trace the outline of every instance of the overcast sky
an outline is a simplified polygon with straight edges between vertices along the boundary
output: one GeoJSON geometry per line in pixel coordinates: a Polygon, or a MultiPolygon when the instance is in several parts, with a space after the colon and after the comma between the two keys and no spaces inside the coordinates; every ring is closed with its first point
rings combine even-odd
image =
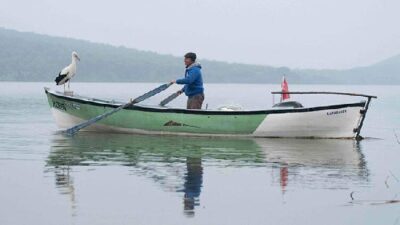
{"type": "Polygon", "coordinates": [[[189,51],[195,51],[199,57],[226,61],[277,66],[288,66],[294,68],[347,68],[370,64],[400,53],[400,0],[141,0],[66,0],[62,1],[48,0],[0,0],[0,26],[23,31],[31,31],[45,34],[70,37],[152,51],[180,56],[189,51]]]}

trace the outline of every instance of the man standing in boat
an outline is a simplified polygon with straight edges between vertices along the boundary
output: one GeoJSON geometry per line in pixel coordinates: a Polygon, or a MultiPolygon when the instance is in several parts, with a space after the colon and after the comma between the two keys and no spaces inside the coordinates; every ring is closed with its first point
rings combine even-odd
{"type": "Polygon", "coordinates": [[[185,74],[184,78],[171,81],[171,83],[175,83],[180,84],[185,86],[178,92],[180,94],[184,92],[187,97],[188,95],[187,105],[187,109],[202,109],[202,104],[204,100],[204,94],[203,81],[201,71],[201,65],[195,61],[197,57],[195,53],[190,52],[184,55],[184,62],[186,67],[185,74]]]}

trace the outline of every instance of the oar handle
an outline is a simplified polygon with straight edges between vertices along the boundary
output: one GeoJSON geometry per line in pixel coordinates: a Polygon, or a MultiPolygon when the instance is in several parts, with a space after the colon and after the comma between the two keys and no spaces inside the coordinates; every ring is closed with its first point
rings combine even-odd
{"type": "Polygon", "coordinates": [[[173,84],[171,83],[167,83],[169,84],[164,84],[138,97],[133,100],[134,104],[138,103],[147,99],[165,90],[173,84]]]}
{"type": "Polygon", "coordinates": [[[159,103],[160,106],[164,106],[168,104],[170,102],[179,96],[182,92],[183,91],[179,91],[177,92],[176,92],[170,95],[159,103]]]}

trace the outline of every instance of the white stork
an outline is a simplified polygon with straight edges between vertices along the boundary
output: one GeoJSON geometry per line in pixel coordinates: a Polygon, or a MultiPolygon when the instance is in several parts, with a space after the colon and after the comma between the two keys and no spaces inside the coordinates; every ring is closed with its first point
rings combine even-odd
{"type": "Polygon", "coordinates": [[[76,73],[77,64],[77,60],[80,61],[80,59],[77,53],[78,52],[73,51],[72,54],[72,63],[63,69],[61,71],[57,77],[56,77],[55,81],[57,85],[64,85],[64,92],[65,90],[65,83],[69,82],[68,83],[68,91],[70,88],[70,81],[72,78],[76,73]]]}

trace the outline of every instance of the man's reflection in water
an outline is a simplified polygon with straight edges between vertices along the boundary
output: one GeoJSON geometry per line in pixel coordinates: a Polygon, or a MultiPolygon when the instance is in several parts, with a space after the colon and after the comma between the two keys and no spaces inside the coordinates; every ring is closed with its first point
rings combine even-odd
{"type": "Polygon", "coordinates": [[[199,196],[200,196],[203,179],[203,170],[202,163],[200,158],[187,157],[186,159],[187,173],[185,174],[184,193],[184,211],[187,216],[194,216],[194,208],[199,205],[199,196]]]}

